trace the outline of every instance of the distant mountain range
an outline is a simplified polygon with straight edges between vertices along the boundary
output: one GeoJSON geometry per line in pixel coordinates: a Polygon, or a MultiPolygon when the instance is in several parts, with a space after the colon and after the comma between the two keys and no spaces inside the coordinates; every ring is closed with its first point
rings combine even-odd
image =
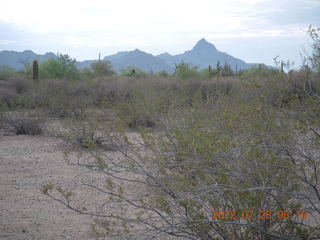
{"type": "MultiPolygon", "coordinates": [[[[155,56],[137,49],[130,51],[119,52],[113,55],[104,57],[103,60],[107,60],[110,61],[114,69],[118,71],[122,68],[133,66],[147,72],[154,72],[165,71],[171,73],[175,71],[175,64],[179,64],[181,62],[189,63],[201,69],[208,68],[209,64],[213,68],[215,68],[219,60],[220,66],[228,62],[232,69],[246,69],[256,64],[251,64],[220,51],[216,49],[215,46],[204,39],[200,39],[192,49],[181,54],[176,55],[172,55],[168,53],[165,53],[155,56]]],[[[9,51],[0,51],[0,65],[6,65],[18,69],[23,69],[26,62],[30,62],[37,58],[40,61],[44,61],[50,58],[56,58],[57,56],[53,53],[47,53],[43,55],[39,55],[29,50],[21,52],[9,51]]],[[[88,67],[96,60],[85,60],[87,61],[77,62],[77,66],[81,69],[88,67]]]]}
{"type": "Polygon", "coordinates": [[[4,50],[6,51],[0,51],[0,65],[6,65],[19,70],[24,68],[24,65],[29,62],[31,62],[35,59],[38,59],[39,61],[43,61],[47,60],[51,58],[56,58],[57,56],[53,53],[47,53],[43,55],[41,55],[37,54],[32,51],[28,50],[23,51],[23,52],[10,51],[4,50]]]}

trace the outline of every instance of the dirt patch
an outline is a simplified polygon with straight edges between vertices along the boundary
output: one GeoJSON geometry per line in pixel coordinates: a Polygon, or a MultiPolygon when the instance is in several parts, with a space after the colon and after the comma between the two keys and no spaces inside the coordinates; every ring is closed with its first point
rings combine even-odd
{"type": "MultiPolygon", "coordinates": [[[[72,184],[80,179],[86,179],[93,177],[93,173],[81,167],[68,165],[64,159],[63,154],[63,142],[59,139],[46,136],[35,137],[27,136],[6,135],[2,134],[0,137],[0,239],[90,239],[94,239],[90,232],[90,226],[94,217],[81,215],[64,207],[64,206],[41,193],[40,189],[43,184],[50,182],[57,183],[72,184]]],[[[82,192],[81,196],[93,197],[93,196],[82,192]]]]}

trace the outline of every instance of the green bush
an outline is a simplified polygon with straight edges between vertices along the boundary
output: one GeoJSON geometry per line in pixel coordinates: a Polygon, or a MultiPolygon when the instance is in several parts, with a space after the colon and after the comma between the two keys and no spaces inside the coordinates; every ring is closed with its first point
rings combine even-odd
{"type": "Polygon", "coordinates": [[[182,62],[178,64],[176,64],[175,71],[175,76],[179,79],[185,80],[188,79],[193,78],[197,78],[198,76],[197,71],[197,67],[187,63],[182,62]]]}
{"type": "Polygon", "coordinates": [[[144,71],[138,68],[133,66],[131,66],[124,68],[120,69],[120,75],[122,76],[126,76],[140,78],[144,78],[148,76],[148,74],[144,72],[144,71]]]}
{"type": "Polygon", "coordinates": [[[320,27],[311,26],[310,24],[308,32],[310,37],[312,40],[313,41],[311,46],[312,48],[312,54],[308,58],[309,61],[312,69],[317,72],[320,73],[320,27]]]}
{"type": "Polygon", "coordinates": [[[277,74],[279,72],[275,69],[269,68],[265,65],[263,64],[258,64],[260,65],[255,65],[248,69],[244,70],[242,70],[241,75],[244,78],[264,78],[272,76],[277,74]]]}
{"type": "Polygon", "coordinates": [[[40,67],[40,77],[43,78],[68,79],[79,79],[80,75],[80,72],[76,65],[76,60],[71,58],[70,56],[66,54],[64,55],[60,54],[57,59],[53,58],[49,59],[46,61],[41,63],[39,69],[40,67]]]}
{"type": "Polygon", "coordinates": [[[97,61],[92,63],[90,68],[91,68],[93,76],[97,77],[106,76],[111,76],[115,74],[114,69],[113,71],[112,66],[110,62],[108,61],[97,61]]]}

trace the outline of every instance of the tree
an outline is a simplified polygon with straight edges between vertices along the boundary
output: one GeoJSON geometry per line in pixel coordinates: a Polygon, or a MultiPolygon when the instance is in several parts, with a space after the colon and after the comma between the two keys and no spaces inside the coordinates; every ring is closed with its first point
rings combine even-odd
{"type": "Polygon", "coordinates": [[[113,70],[110,62],[108,61],[96,61],[91,64],[91,68],[94,76],[111,76],[115,74],[114,70],[113,70]]]}
{"type": "Polygon", "coordinates": [[[65,54],[59,54],[57,59],[52,58],[40,64],[40,73],[43,79],[44,78],[54,78],[75,79],[79,79],[79,74],[80,74],[79,70],[76,65],[76,60],[71,58],[69,55],[65,54]]]}
{"type": "Polygon", "coordinates": [[[309,28],[308,32],[313,42],[311,46],[312,48],[312,52],[311,56],[308,57],[308,59],[313,70],[318,72],[319,74],[320,72],[320,27],[317,27],[319,28],[310,25],[309,28]]]}

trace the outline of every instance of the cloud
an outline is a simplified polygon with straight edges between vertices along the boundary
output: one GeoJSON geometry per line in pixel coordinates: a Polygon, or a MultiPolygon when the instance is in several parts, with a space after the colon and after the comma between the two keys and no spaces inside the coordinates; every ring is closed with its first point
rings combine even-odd
{"type": "Polygon", "coordinates": [[[0,39],[0,45],[7,45],[11,43],[12,43],[12,41],[4,39],[0,39]]]}

